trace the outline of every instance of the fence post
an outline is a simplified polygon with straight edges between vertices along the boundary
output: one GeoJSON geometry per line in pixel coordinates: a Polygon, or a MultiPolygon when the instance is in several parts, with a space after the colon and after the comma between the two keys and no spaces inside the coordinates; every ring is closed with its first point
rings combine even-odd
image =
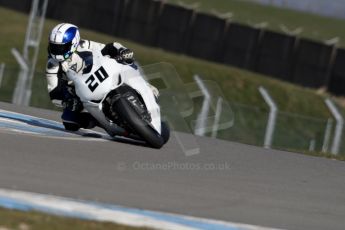
{"type": "Polygon", "coordinates": [[[45,18],[45,15],[47,10],[48,0],[43,0],[43,3],[39,0],[33,0],[31,6],[30,14],[26,32],[24,45],[23,50],[23,54],[20,54],[19,51],[14,48],[11,49],[11,51],[20,66],[20,70],[14,93],[12,99],[13,104],[29,106],[32,92],[32,83],[37,61],[39,49],[45,18]]]}
{"type": "Polygon", "coordinates": [[[276,105],[272,98],[264,87],[260,86],[259,89],[259,91],[268,106],[269,106],[270,110],[268,121],[267,123],[265,136],[264,145],[265,148],[271,148],[272,144],[273,136],[275,128],[277,114],[278,110],[276,105]]]}
{"type": "Polygon", "coordinates": [[[206,123],[208,115],[210,104],[210,95],[207,89],[202,81],[198,75],[196,75],[193,77],[204,96],[201,112],[198,116],[194,132],[195,135],[203,136],[205,135],[205,131],[206,123]]]}
{"type": "Polygon", "coordinates": [[[310,142],[309,146],[309,150],[310,152],[314,152],[315,150],[316,144],[316,140],[314,139],[313,138],[310,142]]]}
{"type": "Polygon", "coordinates": [[[332,145],[331,153],[335,155],[337,155],[339,152],[341,141],[342,133],[344,122],[344,120],[342,116],[334,104],[330,99],[326,99],[325,102],[329,109],[332,114],[336,120],[337,122],[335,130],[334,137],[332,145]]]}
{"type": "Polygon", "coordinates": [[[4,73],[5,67],[6,66],[5,63],[2,63],[0,66],[0,86],[1,88],[4,73]]]}
{"type": "Polygon", "coordinates": [[[328,152],[329,147],[329,143],[331,135],[332,124],[333,122],[331,118],[329,118],[327,122],[324,138],[322,149],[322,153],[323,151],[324,153],[328,152]]]}
{"type": "Polygon", "coordinates": [[[29,67],[22,55],[21,55],[17,49],[13,48],[12,47],[11,51],[19,65],[20,65],[20,70],[18,78],[15,89],[13,94],[12,101],[13,104],[22,105],[23,105],[24,101],[26,84],[29,72],[29,67]]]}

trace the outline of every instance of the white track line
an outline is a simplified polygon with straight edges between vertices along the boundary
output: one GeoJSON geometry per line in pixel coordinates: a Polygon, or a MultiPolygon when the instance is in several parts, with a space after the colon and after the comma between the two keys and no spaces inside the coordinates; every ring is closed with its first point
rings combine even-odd
{"type": "Polygon", "coordinates": [[[34,193],[4,189],[0,189],[0,206],[7,208],[23,210],[33,210],[65,216],[69,216],[99,221],[107,221],[129,226],[171,230],[181,229],[182,230],[207,229],[234,230],[270,230],[273,228],[268,228],[257,226],[227,222],[193,217],[173,214],[128,208],[120,206],[109,205],[77,200],[55,196],[34,193]]]}

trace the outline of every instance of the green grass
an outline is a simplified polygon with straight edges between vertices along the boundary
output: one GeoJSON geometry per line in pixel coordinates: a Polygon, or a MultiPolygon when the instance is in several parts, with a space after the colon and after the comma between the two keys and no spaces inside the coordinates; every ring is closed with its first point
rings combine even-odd
{"type": "MultiPolygon", "coordinates": [[[[193,74],[199,74],[205,80],[216,82],[230,104],[235,116],[235,125],[230,129],[221,131],[217,137],[257,145],[262,145],[266,126],[268,110],[258,91],[259,86],[266,87],[276,102],[280,111],[315,117],[322,120],[318,123],[307,122],[299,117],[282,118],[277,133],[278,138],[274,144],[275,147],[285,147],[286,143],[290,143],[289,147],[299,149],[305,149],[313,139],[317,140],[317,145],[320,149],[325,122],[330,116],[329,112],[324,103],[324,98],[329,95],[323,92],[297,86],[292,84],[280,81],[258,74],[236,68],[197,59],[178,54],[166,52],[160,49],[145,46],[81,28],[81,37],[105,43],[118,41],[134,50],[137,60],[143,65],[161,62],[171,63],[175,67],[183,82],[188,83],[193,81],[193,74]]],[[[0,43],[0,62],[6,62],[8,69],[0,91],[0,100],[11,101],[11,90],[15,84],[17,73],[13,68],[18,68],[16,63],[10,52],[11,46],[21,49],[25,35],[25,30],[27,22],[27,15],[6,9],[0,7],[1,25],[0,35],[2,39],[0,43]]],[[[37,68],[38,73],[34,76],[33,93],[31,104],[38,107],[53,108],[47,93],[44,73],[45,69],[47,40],[48,34],[52,27],[58,23],[57,21],[47,20],[44,28],[42,44],[40,50],[37,68]]],[[[187,119],[189,123],[196,118],[196,114],[187,119]]],[[[195,111],[200,107],[200,103],[196,102],[195,111]]]]}
{"type": "Polygon", "coordinates": [[[319,152],[315,151],[299,151],[295,149],[282,149],[285,151],[290,151],[294,153],[298,153],[310,156],[319,157],[321,157],[336,160],[341,161],[345,161],[345,156],[343,155],[336,155],[328,153],[319,152]]]}
{"type": "Polygon", "coordinates": [[[15,229],[22,230],[27,229],[44,230],[49,229],[51,230],[58,229],[89,230],[98,230],[102,229],[117,230],[137,230],[141,229],[143,230],[148,228],[137,228],[105,222],[100,222],[84,220],[73,218],[69,218],[51,215],[46,214],[37,212],[25,212],[7,209],[0,208],[0,230],[7,230],[15,229]]]}
{"type": "MultiPolygon", "coordinates": [[[[258,74],[232,67],[200,60],[182,55],[169,53],[157,48],[146,47],[138,44],[88,30],[81,29],[82,37],[93,40],[106,43],[111,42],[115,40],[120,42],[134,50],[137,60],[143,65],[161,62],[166,62],[170,63],[176,67],[178,73],[184,82],[191,82],[193,75],[197,73],[204,79],[211,80],[217,82],[225,95],[227,100],[238,103],[258,106],[259,107],[266,107],[257,89],[261,85],[266,87],[277,102],[280,110],[312,116],[323,117],[328,117],[329,113],[323,102],[324,95],[320,96],[313,90],[304,88],[263,76],[258,74]]],[[[0,62],[5,62],[9,69],[18,68],[17,64],[11,53],[10,49],[14,47],[22,49],[27,21],[27,15],[16,12],[8,9],[0,8],[1,19],[0,22],[1,29],[0,34],[1,39],[0,46],[1,51],[0,56],[0,62]]],[[[32,103],[35,106],[46,107],[50,105],[46,92],[46,82],[44,74],[47,54],[46,51],[48,34],[52,27],[58,23],[57,21],[47,20],[44,29],[42,43],[39,54],[37,69],[39,73],[35,75],[32,103]]],[[[4,87],[1,88],[0,96],[4,97],[8,100],[8,92],[3,92],[7,85],[13,86],[16,79],[16,69],[10,78],[7,74],[4,80],[4,87]]]]}
{"type": "Polygon", "coordinates": [[[279,8],[272,6],[262,5],[241,0],[167,0],[170,2],[178,4],[180,1],[190,5],[197,3],[199,4],[199,10],[202,11],[210,12],[214,9],[221,13],[232,12],[233,16],[232,20],[245,24],[254,25],[263,22],[268,22],[268,29],[281,32],[282,31],[280,27],[283,24],[291,30],[301,27],[304,31],[299,35],[302,37],[309,38],[314,40],[323,41],[328,40],[335,37],[339,37],[341,40],[339,44],[341,47],[345,47],[345,20],[321,16],[313,14],[286,9],[279,8]]]}

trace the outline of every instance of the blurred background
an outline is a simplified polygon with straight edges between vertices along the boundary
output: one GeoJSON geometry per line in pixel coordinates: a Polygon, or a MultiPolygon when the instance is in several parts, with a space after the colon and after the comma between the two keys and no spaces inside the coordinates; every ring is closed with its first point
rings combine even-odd
{"type": "Polygon", "coordinates": [[[317,14],[327,16],[340,18],[344,18],[345,2],[342,0],[334,0],[330,1],[324,0],[251,0],[249,1],[256,2],[262,4],[275,6],[283,8],[288,8],[290,9],[303,11],[317,14]]]}
{"type": "MultiPolygon", "coordinates": [[[[82,38],[105,43],[117,41],[133,50],[137,61],[143,66],[161,62],[170,63],[168,82],[180,82],[178,87],[167,89],[178,91],[182,87],[191,100],[189,112],[181,111],[184,124],[180,125],[181,120],[173,124],[174,128],[194,132],[205,100],[203,96],[193,97],[193,93],[199,90],[194,78],[199,75],[212,97],[204,131],[202,135],[272,148],[295,150],[317,154],[345,154],[345,135],[343,135],[343,122],[335,118],[334,109],[343,116],[345,103],[342,97],[345,93],[345,39],[344,2],[339,0],[330,1],[316,0],[255,0],[249,1],[227,0],[185,0],[181,1],[169,0],[101,0],[97,1],[87,0],[0,0],[0,13],[1,35],[0,50],[1,77],[0,100],[14,103],[14,97],[19,94],[14,92],[21,77],[26,76],[25,71],[20,65],[19,54],[28,67],[26,81],[22,81],[22,87],[29,86],[32,91],[31,97],[25,96],[31,106],[55,109],[50,102],[46,88],[45,73],[47,38],[50,31],[56,24],[63,22],[73,23],[80,27],[82,38]],[[216,126],[217,132],[213,131],[216,126]]],[[[152,83],[162,90],[162,110],[168,117],[170,102],[165,97],[168,83],[152,78],[152,83]]]]}

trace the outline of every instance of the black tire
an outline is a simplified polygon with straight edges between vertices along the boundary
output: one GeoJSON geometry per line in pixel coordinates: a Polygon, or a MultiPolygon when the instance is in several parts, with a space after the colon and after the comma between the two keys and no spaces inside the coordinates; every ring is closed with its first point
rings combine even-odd
{"type": "Polygon", "coordinates": [[[156,132],[146,121],[142,120],[130,103],[124,98],[118,98],[113,104],[113,108],[121,119],[122,120],[126,122],[134,132],[142,138],[148,144],[152,147],[159,149],[160,148],[164,145],[165,141],[163,137],[156,132]]]}
{"type": "Polygon", "coordinates": [[[170,137],[170,129],[168,125],[168,123],[163,121],[162,123],[161,121],[161,135],[164,141],[164,144],[167,143],[170,137]]]}
{"type": "Polygon", "coordinates": [[[80,125],[74,123],[64,122],[63,123],[63,124],[66,130],[69,131],[78,131],[80,129],[80,125]]]}

